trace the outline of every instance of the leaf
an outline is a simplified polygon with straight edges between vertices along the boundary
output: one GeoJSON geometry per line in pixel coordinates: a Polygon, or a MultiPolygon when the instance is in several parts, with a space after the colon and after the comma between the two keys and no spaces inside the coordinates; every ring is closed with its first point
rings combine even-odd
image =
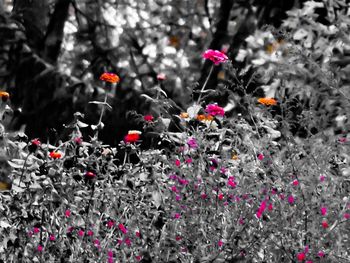
{"type": "Polygon", "coordinates": [[[14,168],[19,169],[23,168],[24,162],[24,160],[20,159],[12,159],[12,161],[7,161],[10,166],[14,168]]]}
{"type": "Polygon", "coordinates": [[[157,209],[161,206],[162,202],[162,198],[161,195],[158,191],[154,191],[153,190],[152,195],[153,202],[157,209]]]}
{"type": "Polygon", "coordinates": [[[89,125],[85,123],[78,120],[77,123],[77,124],[80,128],[84,128],[89,126],[89,125]]]}
{"type": "Polygon", "coordinates": [[[155,102],[155,100],[149,96],[145,94],[141,94],[141,97],[147,98],[146,99],[151,101],[154,102],[155,102]]]}

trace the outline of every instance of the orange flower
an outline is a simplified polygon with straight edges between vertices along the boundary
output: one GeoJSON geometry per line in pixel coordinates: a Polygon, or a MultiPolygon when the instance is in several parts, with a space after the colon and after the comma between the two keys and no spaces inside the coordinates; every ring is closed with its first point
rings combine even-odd
{"type": "Polygon", "coordinates": [[[180,40],[179,37],[175,36],[170,36],[169,39],[169,45],[174,47],[177,48],[178,48],[180,44],[180,40]]]}
{"type": "Polygon", "coordinates": [[[206,118],[204,114],[199,114],[201,115],[197,115],[196,118],[198,121],[204,121],[206,118]]]}
{"type": "Polygon", "coordinates": [[[197,115],[196,119],[199,121],[211,121],[215,118],[213,116],[208,114],[209,115],[199,114],[201,115],[197,115]]]}
{"type": "Polygon", "coordinates": [[[59,152],[51,151],[53,152],[50,152],[49,156],[54,159],[58,159],[62,157],[62,154],[59,152]]]}
{"type": "Polygon", "coordinates": [[[273,98],[259,98],[257,101],[262,104],[268,106],[273,105],[277,105],[277,101],[273,98]]]}
{"type": "Polygon", "coordinates": [[[189,114],[186,112],[182,112],[180,115],[180,117],[186,119],[184,118],[189,118],[189,114]]]}
{"type": "Polygon", "coordinates": [[[111,83],[119,83],[120,81],[120,80],[119,76],[113,73],[106,73],[108,72],[104,73],[100,76],[100,80],[111,83]]]}
{"type": "Polygon", "coordinates": [[[0,97],[2,100],[2,101],[6,102],[9,98],[10,97],[9,93],[4,91],[0,91],[0,97]]]}

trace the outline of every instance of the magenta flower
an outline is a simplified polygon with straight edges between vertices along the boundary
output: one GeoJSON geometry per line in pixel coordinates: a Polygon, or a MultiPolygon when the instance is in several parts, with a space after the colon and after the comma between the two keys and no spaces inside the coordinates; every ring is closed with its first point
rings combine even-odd
{"type": "Polygon", "coordinates": [[[125,228],[124,224],[120,223],[118,226],[118,227],[123,234],[126,234],[128,232],[126,226],[125,228]]]}
{"type": "Polygon", "coordinates": [[[224,241],[220,240],[218,242],[218,246],[221,247],[222,247],[224,243],[222,242],[224,241]]]}
{"type": "Polygon", "coordinates": [[[323,182],[325,181],[326,177],[327,176],[321,175],[320,177],[320,181],[323,182]]]}
{"type": "Polygon", "coordinates": [[[113,257],[113,251],[109,250],[107,253],[108,257],[113,257]]]}
{"type": "Polygon", "coordinates": [[[259,153],[257,157],[261,162],[263,160],[265,156],[261,153],[259,153]]]}
{"type": "Polygon", "coordinates": [[[226,62],[228,59],[228,57],[223,53],[217,50],[216,50],[209,49],[202,54],[203,58],[211,60],[216,65],[220,64],[221,63],[226,62]]]}
{"type": "Polygon", "coordinates": [[[344,215],[344,219],[350,219],[350,213],[345,213],[344,215]]]}
{"type": "Polygon", "coordinates": [[[68,208],[65,212],[65,216],[68,218],[69,216],[70,218],[71,212],[68,208]]]}
{"type": "Polygon", "coordinates": [[[322,222],[322,227],[325,229],[327,229],[329,226],[328,222],[325,220],[323,221],[322,222]]]}
{"type": "Polygon", "coordinates": [[[178,168],[179,167],[181,163],[180,160],[176,159],[178,160],[175,160],[175,164],[178,168]]]}
{"type": "Polygon", "coordinates": [[[321,213],[324,217],[327,213],[327,208],[325,207],[321,207],[320,209],[321,211],[321,213]]]}
{"type": "Polygon", "coordinates": [[[207,198],[207,194],[203,193],[202,192],[201,197],[202,199],[206,199],[207,198]]]}
{"type": "Polygon", "coordinates": [[[271,211],[273,210],[273,204],[271,202],[268,207],[268,210],[271,211]]]}
{"type": "Polygon", "coordinates": [[[299,185],[299,181],[297,180],[295,180],[292,182],[293,186],[298,186],[299,185]]]}
{"type": "Polygon", "coordinates": [[[112,228],[115,224],[116,223],[112,220],[109,220],[107,223],[107,227],[110,228],[112,228]]]}
{"type": "Polygon", "coordinates": [[[175,200],[176,198],[176,202],[177,201],[181,200],[181,196],[180,195],[176,195],[175,200]]]}
{"type": "Polygon", "coordinates": [[[175,185],[171,187],[171,191],[175,193],[178,193],[178,190],[176,186],[175,185]]]}
{"type": "Polygon", "coordinates": [[[78,233],[79,236],[82,237],[83,237],[85,233],[84,232],[83,230],[79,230],[78,233]]]}
{"type": "Polygon", "coordinates": [[[43,250],[43,246],[42,245],[38,245],[37,250],[39,251],[37,252],[42,252],[43,250]]]}
{"type": "Polygon", "coordinates": [[[142,257],[141,255],[139,255],[135,256],[135,257],[137,261],[141,261],[142,257]]]}
{"type": "Polygon", "coordinates": [[[139,239],[141,237],[141,233],[138,231],[136,231],[135,234],[139,239]]]}
{"type": "Polygon", "coordinates": [[[180,213],[175,213],[174,217],[175,219],[179,219],[181,217],[180,213]]]}
{"type": "Polygon", "coordinates": [[[222,118],[225,114],[225,113],[224,109],[216,104],[210,104],[206,107],[205,111],[209,114],[213,116],[222,116],[222,118]]]}
{"type": "Polygon", "coordinates": [[[94,234],[92,230],[88,230],[87,233],[88,236],[93,236],[93,234],[94,234]]]}
{"type": "Polygon", "coordinates": [[[50,241],[55,241],[55,239],[56,239],[54,235],[50,235],[49,238],[50,241]]]}
{"type": "Polygon", "coordinates": [[[266,202],[264,199],[261,203],[259,208],[257,212],[256,211],[256,215],[258,218],[262,218],[261,217],[263,213],[266,209],[266,202]]]}
{"type": "Polygon", "coordinates": [[[242,225],[244,224],[244,219],[241,217],[239,220],[239,224],[242,225]]]}
{"type": "Polygon", "coordinates": [[[114,263],[114,261],[113,257],[108,257],[108,263],[114,263]]]}
{"type": "Polygon", "coordinates": [[[94,242],[93,242],[96,247],[99,247],[100,243],[101,242],[97,239],[95,239],[94,242]]]}
{"type": "Polygon", "coordinates": [[[38,227],[34,227],[33,230],[34,235],[35,234],[40,232],[40,229],[38,227]]]}
{"type": "Polygon", "coordinates": [[[320,251],[316,254],[321,258],[325,257],[325,253],[322,251],[320,251]]]}
{"type": "Polygon", "coordinates": [[[124,241],[127,246],[131,246],[131,240],[128,238],[127,237],[124,241]]]}
{"type": "Polygon", "coordinates": [[[218,196],[218,198],[221,202],[223,200],[224,196],[223,192],[222,194],[221,192],[218,196]]]}
{"type": "Polygon", "coordinates": [[[123,242],[123,240],[121,239],[117,239],[118,246],[119,244],[120,246],[123,242]]]}
{"type": "Polygon", "coordinates": [[[300,262],[304,261],[306,258],[306,256],[304,252],[301,252],[297,254],[297,260],[300,262]]]}
{"type": "Polygon", "coordinates": [[[289,197],[288,195],[288,200],[289,204],[294,204],[295,200],[295,199],[291,194],[289,197]]]}
{"type": "Polygon", "coordinates": [[[236,186],[236,182],[235,182],[232,180],[228,180],[227,184],[233,188],[237,187],[236,186]]]}
{"type": "Polygon", "coordinates": [[[189,164],[193,162],[192,158],[189,158],[184,161],[188,164],[189,164]]]}
{"type": "Polygon", "coordinates": [[[195,138],[190,138],[187,142],[188,146],[192,149],[196,149],[198,146],[197,142],[195,138]]]}
{"type": "Polygon", "coordinates": [[[311,260],[309,260],[304,263],[313,263],[313,261],[311,260]]]}

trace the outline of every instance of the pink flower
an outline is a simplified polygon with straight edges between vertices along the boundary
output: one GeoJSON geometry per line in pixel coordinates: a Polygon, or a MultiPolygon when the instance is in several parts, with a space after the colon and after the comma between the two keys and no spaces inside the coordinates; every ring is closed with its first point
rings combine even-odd
{"type": "Polygon", "coordinates": [[[70,217],[71,213],[71,212],[68,208],[65,212],[65,217],[68,217],[66,218],[70,217]]]}
{"type": "Polygon", "coordinates": [[[178,168],[179,167],[181,163],[180,160],[176,159],[178,160],[175,160],[175,164],[178,168]]]}
{"type": "Polygon", "coordinates": [[[141,255],[139,255],[135,256],[135,257],[137,261],[141,261],[142,257],[141,255]]]}
{"type": "Polygon", "coordinates": [[[79,230],[78,233],[79,236],[82,237],[83,237],[85,233],[84,232],[83,230],[79,230]]]}
{"type": "Polygon", "coordinates": [[[237,187],[236,186],[236,183],[232,180],[228,180],[227,184],[233,188],[237,187]]]}
{"type": "Polygon", "coordinates": [[[177,241],[179,241],[183,238],[180,236],[176,236],[175,239],[177,241]]]}
{"type": "Polygon", "coordinates": [[[141,233],[138,231],[135,232],[136,237],[140,238],[141,237],[141,233]]]}
{"type": "Polygon", "coordinates": [[[273,204],[271,202],[268,207],[268,210],[271,211],[273,210],[273,204]]]}
{"type": "Polygon", "coordinates": [[[293,186],[298,186],[299,185],[299,181],[297,180],[295,180],[292,182],[293,186]]]}
{"type": "Polygon", "coordinates": [[[36,227],[33,228],[33,233],[35,234],[40,232],[40,228],[36,227]]]}
{"type": "Polygon", "coordinates": [[[127,237],[124,241],[127,246],[131,246],[131,240],[128,238],[127,237]]]}
{"type": "Polygon", "coordinates": [[[174,217],[175,219],[179,219],[181,217],[180,213],[175,213],[174,217]]]}
{"type": "Polygon", "coordinates": [[[88,179],[92,179],[96,177],[96,174],[90,171],[89,171],[85,173],[85,177],[88,179]]]}
{"type": "Polygon", "coordinates": [[[50,235],[49,238],[50,241],[55,241],[55,239],[56,239],[54,235],[50,235]]]}
{"type": "Polygon", "coordinates": [[[325,220],[323,221],[322,222],[322,227],[325,229],[327,229],[329,226],[327,221],[325,220]]]}
{"type": "Polygon", "coordinates": [[[244,219],[241,217],[239,220],[239,224],[242,225],[244,224],[244,219]]]}
{"type": "Polygon", "coordinates": [[[320,251],[316,254],[321,258],[325,257],[325,253],[322,251],[320,251]]]}
{"type": "Polygon", "coordinates": [[[320,176],[320,180],[321,182],[325,181],[326,177],[327,176],[322,175],[320,176]]]}
{"type": "Polygon", "coordinates": [[[324,217],[327,213],[327,208],[325,207],[321,207],[320,209],[321,211],[321,213],[324,217]]]}
{"type": "Polygon", "coordinates": [[[259,153],[257,157],[261,162],[263,160],[265,156],[261,153],[259,153]]]}
{"type": "Polygon", "coordinates": [[[171,191],[175,192],[173,193],[178,193],[178,190],[176,186],[175,185],[171,187],[171,191]]]}
{"type": "Polygon", "coordinates": [[[126,234],[128,231],[126,227],[125,228],[124,224],[120,223],[118,226],[119,230],[124,234],[126,234]]]}
{"type": "Polygon", "coordinates": [[[350,219],[350,213],[345,213],[344,215],[344,219],[350,219]]]}
{"type": "Polygon", "coordinates": [[[304,252],[301,252],[297,254],[297,260],[301,262],[305,260],[306,258],[306,256],[304,252]]]}
{"type": "Polygon", "coordinates": [[[203,58],[211,60],[216,65],[221,64],[219,63],[226,62],[228,59],[228,57],[223,53],[217,50],[215,50],[209,49],[205,51],[202,56],[203,56],[203,58]]]}
{"type": "Polygon", "coordinates": [[[114,263],[114,261],[113,257],[108,257],[108,263],[114,263]]]}
{"type": "Polygon", "coordinates": [[[113,251],[109,250],[107,253],[108,257],[113,257],[113,251]]]}
{"type": "Polygon", "coordinates": [[[202,192],[201,197],[202,199],[206,199],[207,198],[207,194],[203,193],[202,192]]]}
{"type": "Polygon", "coordinates": [[[71,233],[74,229],[74,227],[72,226],[67,228],[67,233],[71,233]]]}
{"type": "Polygon", "coordinates": [[[180,195],[176,195],[175,200],[176,198],[176,202],[177,201],[181,200],[181,196],[180,195]]]}
{"type": "Polygon", "coordinates": [[[43,246],[42,245],[38,245],[37,250],[39,251],[37,252],[42,252],[43,250],[43,246]]]}
{"type": "Polygon", "coordinates": [[[157,74],[157,79],[160,81],[162,81],[166,79],[166,75],[164,73],[161,73],[157,74]]]}
{"type": "Polygon", "coordinates": [[[222,201],[224,197],[223,193],[221,193],[218,195],[218,199],[221,201],[222,201]]]}
{"type": "Polygon", "coordinates": [[[109,220],[107,223],[107,227],[110,228],[112,228],[115,224],[116,223],[112,220],[109,220]]]}
{"type": "Polygon", "coordinates": [[[222,247],[224,243],[222,242],[224,241],[220,240],[218,242],[218,246],[221,247],[222,247]]]}
{"type": "Polygon", "coordinates": [[[146,115],[143,117],[146,122],[153,122],[154,118],[152,115],[146,115]]]}
{"type": "Polygon", "coordinates": [[[216,104],[210,104],[206,107],[205,111],[209,114],[213,116],[224,116],[225,114],[225,113],[224,109],[216,104]]]}
{"type": "Polygon", "coordinates": [[[347,142],[347,138],[345,137],[341,137],[337,140],[341,143],[343,143],[347,142]]]}
{"type": "Polygon", "coordinates": [[[223,167],[220,169],[220,173],[225,174],[226,174],[227,170],[227,169],[223,167]]]}
{"type": "Polygon", "coordinates": [[[259,208],[256,214],[257,217],[260,218],[261,218],[261,217],[263,213],[266,209],[266,202],[264,199],[261,203],[259,208]]]}
{"type": "Polygon", "coordinates": [[[78,145],[82,144],[83,140],[82,137],[75,137],[74,140],[74,142],[78,145]]]}
{"type": "Polygon", "coordinates": [[[291,194],[288,198],[289,205],[290,204],[294,204],[295,200],[295,199],[291,194]]]}
{"type": "Polygon", "coordinates": [[[95,239],[94,242],[93,242],[96,247],[99,247],[100,243],[101,242],[97,239],[95,239]]]}
{"type": "Polygon", "coordinates": [[[195,138],[190,138],[187,142],[188,146],[192,149],[196,149],[198,146],[197,142],[195,138]]]}
{"type": "Polygon", "coordinates": [[[117,239],[118,246],[119,244],[120,246],[123,242],[123,240],[121,239],[117,239]]]}
{"type": "Polygon", "coordinates": [[[189,164],[193,162],[192,158],[189,158],[184,161],[188,164],[189,164]]]}
{"type": "Polygon", "coordinates": [[[87,233],[88,236],[93,236],[94,232],[92,230],[88,230],[87,233]]]}
{"type": "Polygon", "coordinates": [[[186,185],[190,182],[188,180],[184,179],[178,178],[178,182],[182,185],[186,185]]]}

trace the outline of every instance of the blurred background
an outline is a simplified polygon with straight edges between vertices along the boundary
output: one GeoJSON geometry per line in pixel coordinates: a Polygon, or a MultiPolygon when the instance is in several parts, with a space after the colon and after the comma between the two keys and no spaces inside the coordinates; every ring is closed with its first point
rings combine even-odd
{"type": "MultiPolygon", "coordinates": [[[[317,54],[319,62],[329,63],[329,54],[337,47],[336,62],[342,69],[347,67],[346,57],[348,44],[339,46],[339,31],[332,33],[332,25],[349,12],[349,5],[346,1],[262,0],[142,0],[0,0],[0,89],[10,93],[13,112],[9,114],[7,121],[12,130],[24,129],[28,137],[45,139],[52,133],[64,137],[64,126],[74,119],[74,112],[82,112],[88,124],[97,124],[100,110],[97,105],[87,103],[94,100],[103,101],[104,95],[108,91],[108,102],[114,109],[106,113],[103,120],[105,127],[99,136],[107,143],[116,144],[131,129],[140,129],[142,125],[130,117],[134,111],[140,114],[158,114],[141,94],[154,95],[154,87],[158,85],[184,110],[195,95],[194,91],[204,83],[212,63],[203,59],[201,54],[207,49],[216,49],[226,53],[232,61],[230,65],[214,67],[207,88],[220,91],[215,99],[219,104],[237,112],[244,112],[244,94],[239,89],[239,83],[245,83],[245,91],[257,97],[274,96],[279,86],[287,86],[280,79],[286,80],[285,76],[276,76],[276,65],[286,53],[281,47],[287,43],[289,36],[303,48],[317,54]],[[117,86],[107,87],[98,78],[104,72],[112,72],[120,75],[121,81],[117,86]],[[282,24],[283,32],[278,30],[282,24]]],[[[303,87],[313,81],[309,79],[300,80],[296,86],[303,87]]],[[[339,85],[348,87],[348,81],[339,85]]],[[[305,67],[311,74],[314,69],[305,67]]],[[[304,96],[299,94],[298,101],[304,96]]],[[[175,114],[181,109],[174,109],[175,114]]],[[[89,134],[88,127],[85,132],[89,134]]]]}

